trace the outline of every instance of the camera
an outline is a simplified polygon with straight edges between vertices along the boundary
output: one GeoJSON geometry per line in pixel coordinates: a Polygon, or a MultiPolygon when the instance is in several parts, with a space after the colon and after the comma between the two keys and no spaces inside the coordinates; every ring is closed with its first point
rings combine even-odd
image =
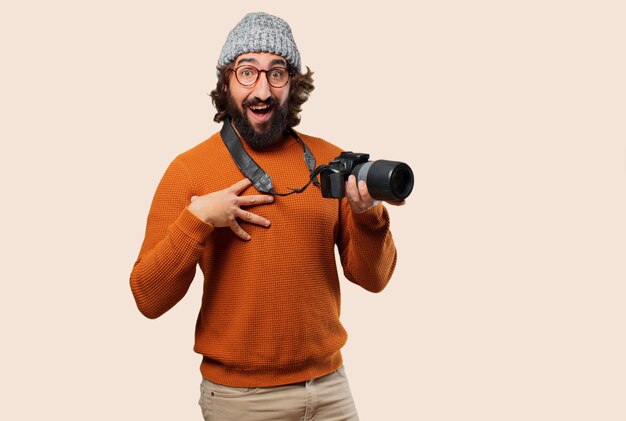
{"type": "Polygon", "coordinates": [[[345,196],[345,184],[350,174],[354,174],[357,180],[365,180],[369,192],[373,199],[391,201],[401,201],[408,197],[413,189],[414,181],[413,172],[407,164],[401,162],[384,160],[369,161],[369,154],[350,152],[343,152],[329,163],[320,173],[320,184],[322,196],[326,198],[341,198],[345,196]]]}

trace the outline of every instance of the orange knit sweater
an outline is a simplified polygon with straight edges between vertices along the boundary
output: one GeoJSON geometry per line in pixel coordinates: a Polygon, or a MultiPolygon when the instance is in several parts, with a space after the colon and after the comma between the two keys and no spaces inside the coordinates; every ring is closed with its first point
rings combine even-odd
{"type": "MultiPolygon", "coordinates": [[[[198,265],[204,274],[202,305],[197,321],[194,350],[203,355],[201,370],[203,377],[220,384],[243,387],[271,386],[292,383],[322,376],[339,368],[342,363],[340,350],[348,337],[340,321],[340,287],[334,253],[336,244],[346,278],[372,292],[383,290],[390,278],[396,262],[396,252],[390,231],[387,210],[380,205],[362,214],[353,214],[345,198],[341,200],[322,198],[319,188],[312,185],[303,193],[277,198],[274,203],[245,208],[270,220],[272,226],[265,228],[239,221],[252,239],[244,241],[235,236],[229,228],[215,228],[195,217],[187,208],[191,198],[226,188],[243,178],[229,154],[218,132],[209,139],[177,157],[167,169],[156,191],[148,217],[145,239],[130,277],[130,285],[139,310],[148,318],[157,318],[171,308],[186,294],[198,265]]],[[[285,192],[290,187],[300,187],[308,181],[308,170],[303,159],[302,146],[291,137],[278,147],[260,152],[244,146],[253,159],[271,176],[277,192],[285,192]]],[[[322,139],[300,135],[320,164],[327,163],[342,151],[322,139]]],[[[241,194],[260,194],[253,186],[241,194]]]]}

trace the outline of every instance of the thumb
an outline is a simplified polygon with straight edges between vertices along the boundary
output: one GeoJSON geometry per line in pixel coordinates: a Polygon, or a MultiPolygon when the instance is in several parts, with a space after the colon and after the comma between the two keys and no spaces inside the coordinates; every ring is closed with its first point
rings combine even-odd
{"type": "Polygon", "coordinates": [[[192,196],[191,198],[191,202],[195,201],[198,197],[199,196],[192,196]]]}

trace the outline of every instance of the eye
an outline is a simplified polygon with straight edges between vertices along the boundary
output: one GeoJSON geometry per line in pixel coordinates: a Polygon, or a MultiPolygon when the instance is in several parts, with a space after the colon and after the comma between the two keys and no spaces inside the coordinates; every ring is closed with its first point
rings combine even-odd
{"type": "Polygon", "coordinates": [[[285,73],[285,69],[275,68],[270,70],[270,77],[273,79],[277,80],[281,80],[283,77],[285,73]]]}
{"type": "Polygon", "coordinates": [[[254,75],[253,69],[245,68],[240,71],[240,76],[242,76],[246,78],[248,78],[254,75]]]}

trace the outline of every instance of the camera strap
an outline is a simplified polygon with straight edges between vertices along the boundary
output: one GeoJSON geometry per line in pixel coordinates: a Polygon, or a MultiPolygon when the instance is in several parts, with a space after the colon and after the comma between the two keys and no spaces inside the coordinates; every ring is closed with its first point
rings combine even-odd
{"type": "Polygon", "coordinates": [[[231,156],[239,169],[253,184],[259,192],[280,196],[286,196],[295,193],[301,193],[312,183],[319,187],[319,182],[316,178],[319,173],[325,166],[315,168],[316,162],[315,158],[307,146],[293,129],[289,129],[291,133],[303,147],[304,153],[304,160],[308,168],[310,175],[308,183],[300,189],[288,188],[292,191],[288,193],[279,193],[274,190],[271,178],[254,160],[243,148],[241,140],[233,128],[230,118],[227,117],[220,132],[221,137],[231,156]]]}

